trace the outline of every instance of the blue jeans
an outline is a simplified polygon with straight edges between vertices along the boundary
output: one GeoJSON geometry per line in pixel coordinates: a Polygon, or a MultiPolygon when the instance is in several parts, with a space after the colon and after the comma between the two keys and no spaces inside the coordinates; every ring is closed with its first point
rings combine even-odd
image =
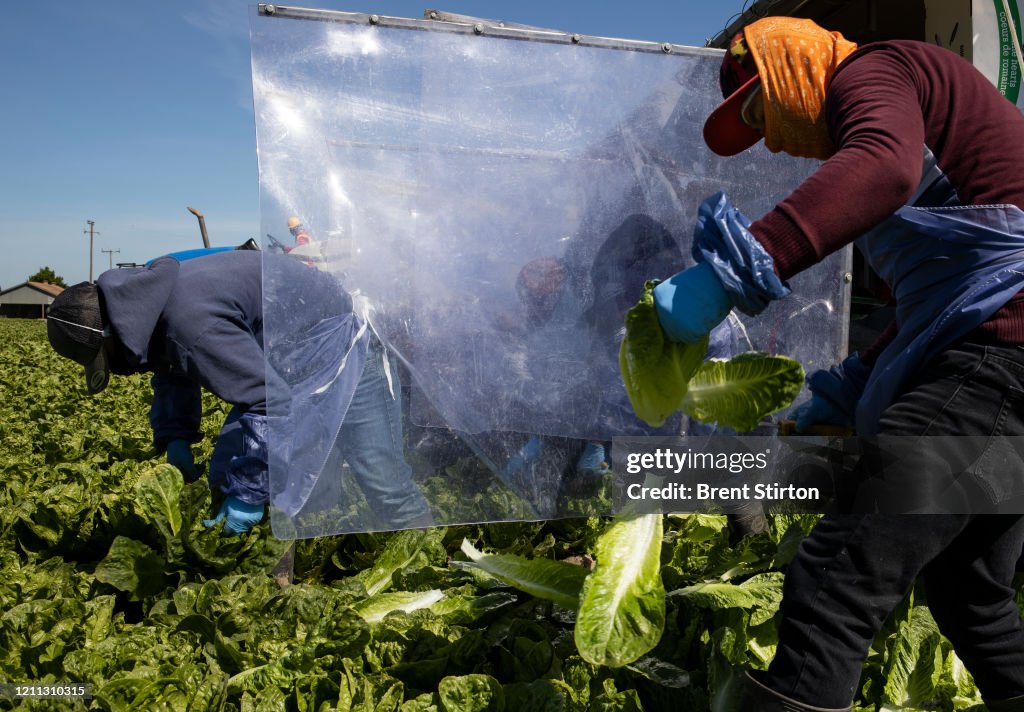
{"type": "Polygon", "coordinates": [[[336,443],[342,460],[347,462],[371,509],[386,529],[396,529],[431,526],[432,518],[427,502],[412,478],[412,471],[404,457],[401,412],[401,389],[394,360],[389,360],[392,387],[389,386],[384,364],[384,347],[376,337],[371,336],[366,362],[351,404],[346,414],[336,443]]]}
{"type": "MultiPolygon", "coordinates": [[[[755,674],[758,680],[781,694],[820,708],[848,707],[856,693],[865,657],[876,633],[920,575],[931,614],[973,676],[985,700],[1002,700],[1024,695],[1024,629],[1012,586],[1016,564],[1024,547],[1024,515],[943,514],[834,514],[825,516],[806,539],[786,573],[777,651],[767,673],[755,674]]],[[[961,341],[929,362],[881,419],[881,435],[1024,435],[1024,350],[1013,346],[994,346],[961,341]]],[[[863,457],[859,468],[872,467],[863,457]]]]}

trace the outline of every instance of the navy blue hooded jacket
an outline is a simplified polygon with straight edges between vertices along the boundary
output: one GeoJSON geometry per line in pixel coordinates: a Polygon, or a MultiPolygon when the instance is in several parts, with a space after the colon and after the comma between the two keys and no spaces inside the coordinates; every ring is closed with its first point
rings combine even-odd
{"type": "MultiPolygon", "coordinates": [[[[352,300],[334,277],[285,257],[242,250],[221,252],[181,262],[171,257],[159,258],[145,268],[111,270],[101,274],[97,282],[104,317],[118,345],[111,357],[111,371],[121,374],[152,372],[153,398],[150,414],[155,446],[160,452],[174,439],[201,441],[201,386],[235,407],[234,415],[250,425],[247,435],[261,450],[262,466],[228,474],[211,472],[211,478],[224,492],[256,504],[267,501],[266,442],[267,392],[288,394],[285,376],[264,357],[262,260],[276,260],[272,273],[290,287],[279,291],[282,311],[290,317],[274,331],[282,339],[298,338],[324,319],[352,312],[352,300]]],[[[275,414],[287,414],[288,403],[282,401],[271,408],[275,414]]]]}

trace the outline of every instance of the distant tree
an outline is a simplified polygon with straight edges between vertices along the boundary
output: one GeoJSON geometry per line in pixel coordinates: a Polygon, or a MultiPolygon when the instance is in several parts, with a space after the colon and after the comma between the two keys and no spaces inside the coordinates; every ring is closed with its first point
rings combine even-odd
{"type": "Polygon", "coordinates": [[[42,282],[46,282],[63,287],[68,287],[62,277],[56,274],[49,266],[46,266],[41,268],[38,272],[28,278],[28,281],[42,282]]]}

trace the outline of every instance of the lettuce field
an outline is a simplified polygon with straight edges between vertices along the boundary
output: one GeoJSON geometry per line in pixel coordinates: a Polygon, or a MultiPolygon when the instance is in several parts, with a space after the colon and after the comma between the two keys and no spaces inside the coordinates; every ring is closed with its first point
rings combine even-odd
{"type": "MultiPolygon", "coordinates": [[[[42,322],[2,319],[0,332],[0,683],[89,683],[91,699],[0,699],[0,709],[203,710],[263,710],[391,712],[731,710],[743,667],[765,667],[773,654],[783,574],[815,517],[774,515],[771,530],[731,545],[725,517],[705,515],[604,519],[595,517],[532,523],[466,526],[300,540],[296,545],[294,582],[283,586],[268,572],[288,548],[263,526],[235,539],[201,525],[214,509],[206,483],[183,485],[179,473],[153,453],[147,416],[150,394],[147,377],[116,378],[98,397],[86,396],[79,367],[50,351],[42,322]]],[[[878,635],[864,670],[858,709],[983,710],[971,678],[939,633],[921,597],[911,594],[878,635]]],[[[199,462],[206,460],[228,406],[209,397],[204,403],[206,442],[196,448],[199,462]]],[[[437,487],[469,466],[457,463],[441,473],[416,468],[425,487],[437,487]]]]}

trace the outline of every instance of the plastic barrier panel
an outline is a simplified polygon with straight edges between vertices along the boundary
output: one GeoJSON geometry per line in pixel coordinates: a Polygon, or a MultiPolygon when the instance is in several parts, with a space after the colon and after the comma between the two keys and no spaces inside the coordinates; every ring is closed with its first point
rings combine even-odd
{"type": "MultiPolygon", "coordinates": [[[[285,538],[466,522],[535,519],[608,512],[606,465],[612,437],[653,434],[632,412],[617,369],[625,311],[637,301],[646,279],[665,278],[689,264],[693,225],[702,199],[722,189],[751,220],[761,216],[814,169],[814,163],[753,149],[729,160],[716,157],[702,145],[702,121],[718,101],[719,51],[471,25],[262,6],[253,10],[252,53],[264,247],[332,275],[352,298],[352,319],[328,323],[308,334],[294,334],[305,282],[265,259],[264,279],[268,369],[297,370],[269,377],[274,532],[285,538]]],[[[808,370],[838,362],[845,350],[847,252],[794,279],[792,294],[755,319],[735,314],[714,336],[717,356],[754,349],[797,357],[808,370]]],[[[657,433],[685,433],[692,425],[677,416],[657,433]]]]}

